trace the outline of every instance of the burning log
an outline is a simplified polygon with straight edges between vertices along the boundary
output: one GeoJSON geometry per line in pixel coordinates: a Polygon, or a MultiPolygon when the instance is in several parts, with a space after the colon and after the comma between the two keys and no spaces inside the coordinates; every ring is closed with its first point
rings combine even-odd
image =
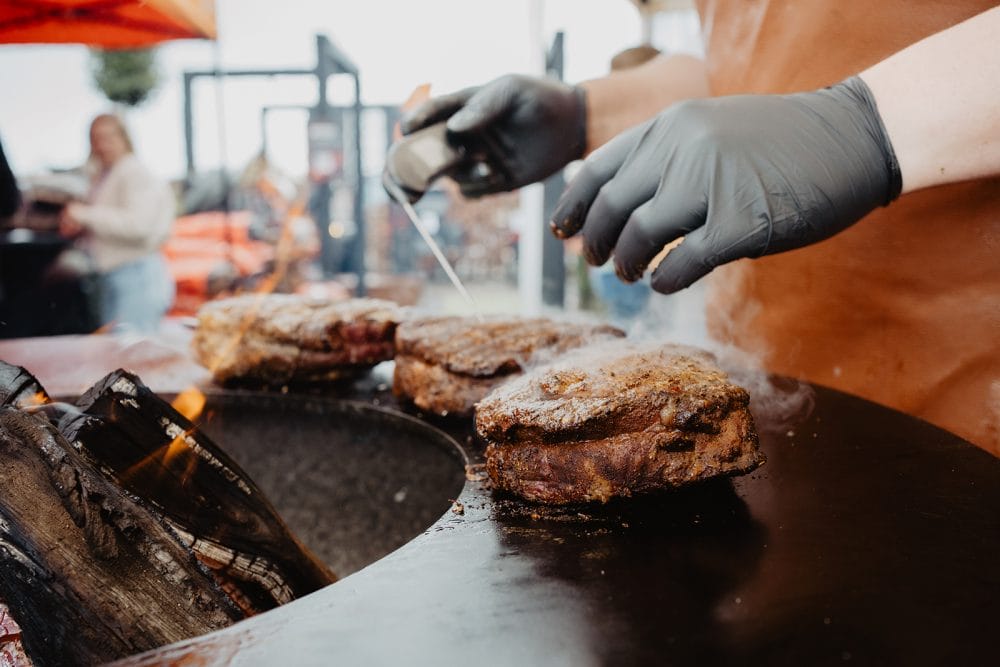
{"type": "Polygon", "coordinates": [[[311,592],[337,580],[335,576],[295,538],[259,488],[228,455],[169,404],[158,397],[134,375],[120,369],[103,378],[78,400],[79,413],[65,415],[58,426],[73,446],[114,481],[151,504],[212,571],[245,612],[253,613],[269,609],[311,592]]]}
{"type": "Polygon", "coordinates": [[[26,407],[32,405],[37,405],[48,402],[49,398],[41,385],[35,377],[24,368],[16,366],[0,361],[0,406],[26,407]]]}
{"type": "Polygon", "coordinates": [[[8,407],[0,408],[0,539],[0,596],[15,614],[26,651],[37,665],[98,664],[224,627],[244,616],[157,514],[113,484],[80,455],[45,418],[8,407]]]}

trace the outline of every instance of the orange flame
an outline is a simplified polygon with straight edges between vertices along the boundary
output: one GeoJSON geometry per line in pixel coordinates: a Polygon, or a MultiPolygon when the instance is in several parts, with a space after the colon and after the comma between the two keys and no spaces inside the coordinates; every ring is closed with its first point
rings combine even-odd
{"type": "Polygon", "coordinates": [[[264,296],[274,292],[286,275],[294,253],[294,233],[293,224],[295,220],[304,214],[306,203],[303,198],[299,198],[289,208],[282,221],[281,232],[275,248],[275,269],[262,280],[254,292],[258,297],[252,307],[246,310],[236,330],[208,365],[209,370],[213,375],[223,363],[228,360],[253,324],[264,296]]]}
{"type": "MultiPolygon", "coordinates": [[[[290,207],[282,221],[282,227],[275,253],[276,259],[274,271],[266,277],[255,291],[260,297],[254,307],[249,309],[244,315],[239,326],[220,353],[208,367],[213,374],[218,367],[235,349],[253,323],[262,297],[274,291],[286,274],[293,255],[293,222],[305,212],[305,200],[301,198],[290,207]]],[[[179,479],[182,487],[197,468],[198,455],[188,446],[186,440],[195,429],[191,429],[173,438],[171,442],[159,448],[134,464],[121,474],[120,478],[125,481],[151,467],[167,470],[173,460],[180,456],[187,456],[186,465],[179,479]]],[[[206,395],[193,385],[179,393],[170,405],[192,423],[201,414],[206,403],[206,395]]]]}
{"type": "MultiPolygon", "coordinates": [[[[176,436],[167,444],[159,448],[130,467],[121,474],[121,480],[126,481],[151,467],[162,470],[168,469],[171,463],[178,457],[187,456],[185,468],[181,475],[180,481],[182,487],[193,473],[196,467],[198,456],[187,444],[186,439],[196,430],[192,428],[176,436]]],[[[206,395],[196,387],[192,385],[180,393],[171,404],[174,409],[190,421],[194,421],[202,412],[206,403],[206,395]]]]}
{"type": "Polygon", "coordinates": [[[206,397],[197,387],[192,385],[180,393],[171,404],[173,408],[190,421],[194,421],[201,413],[206,402],[206,397]]]}
{"type": "Polygon", "coordinates": [[[50,399],[44,391],[37,391],[34,395],[29,398],[24,399],[24,404],[27,406],[34,406],[43,405],[49,403],[50,399]]]}
{"type": "Polygon", "coordinates": [[[197,462],[197,454],[186,444],[186,438],[194,432],[193,428],[173,438],[170,443],[162,446],[128,468],[119,477],[125,483],[149,469],[151,474],[158,474],[168,469],[171,462],[179,456],[188,456],[185,467],[180,477],[180,485],[183,486],[193,473],[197,462]]]}
{"type": "Polygon", "coordinates": [[[281,222],[281,232],[275,248],[275,270],[264,279],[255,291],[259,294],[268,294],[274,291],[285,276],[294,254],[294,231],[293,222],[304,214],[306,202],[301,197],[290,206],[281,222]]]}
{"type": "Polygon", "coordinates": [[[48,405],[52,402],[50,397],[43,391],[36,391],[33,395],[25,396],[21,396],[16,399],[15,405],[18,409],[34,412],[42,406],[48,405]]]}

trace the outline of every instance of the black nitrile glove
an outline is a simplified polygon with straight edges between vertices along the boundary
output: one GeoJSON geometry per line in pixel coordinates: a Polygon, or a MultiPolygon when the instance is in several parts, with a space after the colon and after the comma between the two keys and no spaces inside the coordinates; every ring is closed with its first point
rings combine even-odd
{"type": "Polygon", "coordinates": [[[448,173],[459,184],[466,197],[511,190],[544,179],[584,153],[586,136],[584,94],[582,89],[551,79],[508,74],[487,84],[429,100],[406,115],[401,122],[401,131],[406,134],[447,119],[447,128],[457,142],[468,141],[470,152],[482,158],[471,165],[467,164],[448,173]]]}
{"type": "Polygon", "coordinates": [[[593,153],[565,191],[553,215],[552,230],[564,238],[582,229],[587,261],[600,266],[614,253],[616,273],[626,282],[639,279],[651,260],[670,242],[684,235],[682,244],[669,252],[652,274],[651,284],[658,292],[671,293],[688,286],[721,264],[740,258],[782,252],[821,241],[847,228],[876,207],[890,204],[901,192],[901,173],[869,87],[855,76],[827,89],[794,95],[736,96],[686,102],[670,107],[646,123],[627,131],[593,153]]]}

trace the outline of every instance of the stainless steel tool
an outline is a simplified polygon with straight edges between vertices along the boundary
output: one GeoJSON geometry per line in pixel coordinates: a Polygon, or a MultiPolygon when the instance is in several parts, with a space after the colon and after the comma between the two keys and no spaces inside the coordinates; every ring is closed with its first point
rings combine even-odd
{"type": "Polygon", "coordinates": [[[390,184],[402,192],[410,203],[414,203],[420,199],[434,181],[448,170],[472,160],[463,146],[451,141],[444,122],[414,132],[395,142],[389,149],[383,174],[383,182],[393,195],[390,184]]]}
{"type": "Polygon", "coordinates": [[[389,150],[383,175],[383,185],[389,194],[403,209],[452,283],[477,317],[482,319],[476,304],[439,246],[414,209],[412,204],[420,199],[433,181],[450,168],[460,164],[466,160],[465,150],[449,143],[444,122],[412,133],[392,145],[389,150]]]}

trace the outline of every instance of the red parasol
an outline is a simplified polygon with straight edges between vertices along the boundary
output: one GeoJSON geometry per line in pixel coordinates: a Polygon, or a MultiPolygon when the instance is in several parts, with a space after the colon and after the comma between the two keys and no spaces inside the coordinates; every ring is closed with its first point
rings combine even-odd
{"type": "Polygon", "coordinates": [[[214,39],[216,35],[214,0],[0,0],[0,43],[72,43],[105,48],[136,48],[174,39],[214,39]]]}

